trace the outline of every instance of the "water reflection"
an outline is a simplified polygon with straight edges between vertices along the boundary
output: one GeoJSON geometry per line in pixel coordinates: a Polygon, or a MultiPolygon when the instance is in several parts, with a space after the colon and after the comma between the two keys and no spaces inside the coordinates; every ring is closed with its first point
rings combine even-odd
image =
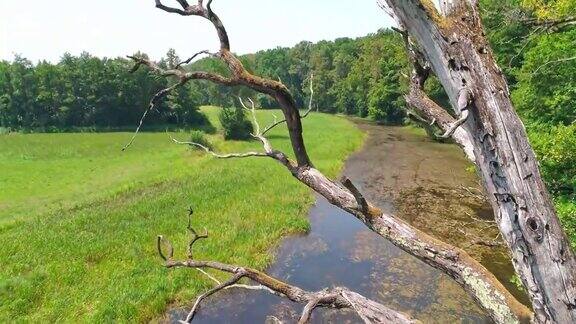
{"type": "MultiPolygon", "coordinates": [[[[369,230],[361,223],[330,204],[323,197],[318,197],[317,203],[310,210],[311,231],[308,235],[288,238],[279,249],[277,256],[278,262],[269,269],[268,273],[307,290],[319,290],[325,287],[338,286],[353,287],[355,291],[411,314],[426,322],[437,321],[446,323],[461,320],[465,322],[482,322],[487,320],[473,302],[461,289],[438,271],[408,255],[369,230]],[[437,316],[442,313],[442,319],[437,316]]],[[[289,323],[300,315],[302,306],[263,292],[237,290],[220,293],[215,302],[207,302],[195,319],[194,323],[263,323],[271,320],[270,315],[289,323]]],[[[353,314],[322,310],[318,310],[313,317],[313,323],[324,323],[328,322],[343,323],[347,322],[354,323],[362,321],[353,314]]],[[[182,310],[172,312],[172,322],[185,317],[186,312],[182,310]]]]}
{"type": "MultiPolygon", "coordinates": [[[[344,286],[395,309],[405,312],[426,323],[482,323],[490,321],[463,289],[444,274],[400,250],[384,239],[367,229],[363,224],[318,196],[316,203],[310,211],[311,230],[309,234],[287,238],[280,246],[276,255],[276,261],[267,272],[276,277],[307,290],[317,290],[334,286],[344,286]]],[[[465,171],[467,164],[457,147],[429,142],[424,136],[402,128],[384,127],[361,123],[360,127],[369,132],[370,136],[363,149],[348,160],[344,172],[368,197],[382,208],[396,213],[418,227],[461,247],[470,238],[449,229],[454,226],[465,227],[474,235],[494,235],[498,229],[486,229],[486,224],[469,224],[474,215],[483,219],[494,218],[485,203],[463,188],[478,187],[476,176],[465,171]]],[[[302,306],[263,292],[239,290],[231,290],[220,293],[209,300],[196,316],[194,323],[274,323],[276,319],[287,322],[295,322],[301,312],[302,306]]],[[[471,249],[470,253],[479,259],[505,283],[513,272],[504,249],[471,249]]],[[[313,315],[312,323],[356,323],[362,320],[351,312],[319,309],[313,315]]],[[[169,311],[168,321],[175,323],[186,316],[187,310],[181,309],[169,311]]]]}

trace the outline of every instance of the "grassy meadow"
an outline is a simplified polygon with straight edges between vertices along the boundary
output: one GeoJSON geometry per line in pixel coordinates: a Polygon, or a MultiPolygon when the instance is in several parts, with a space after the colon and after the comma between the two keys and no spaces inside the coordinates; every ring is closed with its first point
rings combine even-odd
{"type": "MultiPolygon", "coordinates": [[[[184,257],[188,234],[186,230],[187,208],[192,205],[196,211],[194,222],[197,228],[207,227],[211,237],[196,246],[196,257],[264,268],[273,258],[269,252],[284,234],[308,229],[305,215],[314,198],[309,190],[292,178],[288,172],[272,160],[261,158],[218,160],[187,147],[172,144],[166,133],[141,133],[126,153],[120,149],[130,139],[131,133],[36,134],[13,134],[0,136],[0,284],[0,322],[142,322],[160,317],[168,305],[186,303],[212,285],[199,272],[184,269],[166,270],[155,250],[155,239],[158,234],[166,235],[173,243],[177,257],[184,257]]],[[[331,176],[337,175],[346,157],[361,145],[363,134],[350,122],[343,118],[321,114],[312,114],[304,121],[305,135],[311,156],[317,167],[331,176]]],[[[217,134],[208,136],[216,149],[223,152],[261,149],[257,142],[226,142],[217,134]]],[[[285,128],[279,127],[269,135],[276,148],[291,152],[285,128]]],[[[217,108],[202,108],[218,128],[217,108]]],[[[259,111],[259,118],[264,125],[273,119],[270,111],[259,111]]],[[[173,133],[176,138],[187,140],[187,133],[173,133]]]]}

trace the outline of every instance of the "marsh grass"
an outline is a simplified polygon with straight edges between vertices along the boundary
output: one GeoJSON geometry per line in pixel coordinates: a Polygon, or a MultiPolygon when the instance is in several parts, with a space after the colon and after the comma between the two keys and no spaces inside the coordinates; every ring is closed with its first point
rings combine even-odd
{"type": "MultiPolygon", "coordinates": [[[[119,150],[130,138],[130,133],[0,135],[0,273],[0,322],[141,322],[160,317],[169,304],[185,304],[211,284],[195,271],[163,269],[155,250],[155,236],[162,233],[173,242],[178,257],[185,257],[187,209],[192,204],[196,211],[194,222],[198,228],[207,227],[211,237],[198,245],[195,251],[197,257],[263,268],[272,261],[271,250],[283,235],[298,231],[306,231],[309,225],[305,216],[313,197],[309,190],[292,178],[287,171],[273,161],[266,159],[218,160],[170,142],[166,133],[142,133],[126,153],[119,150]]],[[[359,147],[363,138],[361,132],[345,119],[321,114],[312,114],[304,123],[306,139],[315,165],[331,176],[336,176],[346,156],[359,147]]],[[[223,152],[259,149],[257,142],[223,141],[220,134],[207,136],[215,148],[223,152]]],[[[280,127],[269,135],[275,147],[290,152],[285,127],[280,127]]],[[[217,108],[208,107],[203,109],[218,128],[217,108]]],[[[271,111],[260,111],[259,118],[265,123],[272,120],[271,111]]],[[[172,135],[185,141],[191,135],[183,131],[172,135]]]]}

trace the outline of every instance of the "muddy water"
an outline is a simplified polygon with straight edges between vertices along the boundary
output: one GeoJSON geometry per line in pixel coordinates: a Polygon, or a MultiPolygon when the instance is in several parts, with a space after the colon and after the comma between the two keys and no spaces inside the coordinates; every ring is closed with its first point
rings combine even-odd
{"type": "MultiPolygon", "coordinates": [[[[358,126],[369,134],[363,149],[348,159],[343,173],[354,181],[369,199],[384,209],[395,212],[417,227],[442,239],[466,249],[471,255],[479,260],[522,300],[526,298],[508,282],[513,272],[503,247],[487,246],[476,242],[497,242],[497,230],[490,221],[493,217],[490,209],[481,198],[477,177],[466,169],[469,165],[457,147],[431,142],[422,134],[411,129],[379,126],[359,121],[358,126]]],[[[308,290],[316,290],[331,286],[345,286],[394,308],[408,313],[426,323],[482,323],[490,321],[468,295],[447,276],[402,251],[369,230],[351,216],[319,197],[310,211],[311,231],[307,234],[286,239],[277,250],[276,262],[267,271],[272,275],[308,290]]],[[[224,292],[210,300],[195,317],[195,323],[259,323],[281,321],[294,322],[301,312],[301,306],[263,292],[237,291],[224,292]]],[[[314,313],[313,323],[354,323],[362,321],[352,313],[320,309],[314,313]]],[[[186,309],[170,311],[167,321],[174,322],[185,317],[186,309]]]]}

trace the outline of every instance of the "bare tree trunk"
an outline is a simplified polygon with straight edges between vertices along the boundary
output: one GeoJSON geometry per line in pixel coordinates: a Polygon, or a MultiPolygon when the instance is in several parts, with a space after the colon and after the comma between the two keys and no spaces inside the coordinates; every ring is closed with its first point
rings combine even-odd
{"type": "MultiPolygon", "coordinates": [[[[430,69],[416,64],[408,101],[418,110],[421,117],[430,119],[445,131],[443,137],[452,137],[463,147],[468,157],[477,163],[486,184],[502,234],[511,250],[515,267],[529,290],[537,320],[543,322],[575,322],[574,255],[562,230],[539,174],[533,153],[527,141],[524,129],[512,107],[504,78],[496,65],[484,36],[476,4],[445,0],[448,16],[441,17],[430,0],[386,0],[409,35],[423,48],[423,54],[439,77],[459,115],[457,120],[426,96],[421,89],[430,69]]],[[[307,154],[302,134],[301,117],[288,90],[282,83],[252,75],[231,52],[227,33],[219,18],[211,9],[212,0],[197,0],[192,6],[185,0],[177,0],[182,9],[167,6],[156,0],[156,6],[163,10],[185,16],[198,16],[209,20],[216,28],[221,45],[219,53],[199,52],[188,61],[202,53],[221,59],[229,67],[230,77],[202,71],[188,72],[179,68],[165,70],[145,58],[133,57],[135,68],[145,65],[159,75],[177,77],[179,82],[157,93],[150,102],[149,111],[171,91],[193,80],[201,79],[227,86],[243,85],[275,98],[283,110],[285,119],[268,127],[261,133],[259,125],[254,135],[263,144],[264,152],[218,154],[198,143],[178,143],[198,146],[217,158],[269,157],[281,163],[300,181],[325,197],[333,204],[352,214],[368,227],[405,251],[448,274],[476,299],[481,307],[498,323],[520,322],[533,314],[516,300],[493,275],[464,251],[427,235],[395,216],[381,211],[365,200],[349,180],[340,184],[328,178],[313,166],[307,154]],[[286,122],[296,161],[292,161],[285,153],[274,149],[265,136],[266,132],[281,122],[286,122]]]]}
{"type": "MultiPolygon", "coordinates": [[[[506,81],[502,72],[496,64],[489,45],[485,37],[477,3],[473,0],[443,1],[444,16],[440,15],[430,0],[387,0],[388,5],[393,11],[399,22],[417,44],[445,89],[457,114],[462,114],[466,110],[467,121],[458,129],[467,133],[466,139],[473,145],[475,162],[481,174],[501,232],[511,252],[514,266],[529,292],[537,322],[576,323],[576,259],[560,223],[549,195],[539,173],[537,160],[530,145],[523,125],[513,107],[506,81]]],[[[417,101],[427,102],[426,94],[413,92],[409,96],[417,107],[417,101]]],[[[419,109],[432,118],[443,118],[429,108],[419,104],[419,109]]],[[[471,144],[455,138],[463,146],[471,144]]]]}

